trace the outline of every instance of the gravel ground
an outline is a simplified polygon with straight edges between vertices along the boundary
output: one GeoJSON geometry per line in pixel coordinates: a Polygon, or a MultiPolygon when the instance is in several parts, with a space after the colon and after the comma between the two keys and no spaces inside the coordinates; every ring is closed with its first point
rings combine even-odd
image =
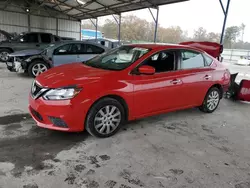
{"type": "MultiPolygon", "coordinates": [[[[27,113],[27,98],[32,80],[26,76],[8,72],[0,63],[0,188],[136,188],[140,187],[149,188],[192,188],[196,187],[203,188],[246,188],[250,187],[250,127],[249,104],[240,102],[233,102],[229,100],[222,100],[219,108],[214,114],[205,114],[196,109],[175,112],[131,122],[122,128],[120,132],[111,138],[103,139],[94,138],[85,133],[64,133],[38,128],[27,113]]],[[[243,76],[248,72],[249,67],[238,67],[228,64],[229,70],[239,69],[246,72],[243,76]]]]}

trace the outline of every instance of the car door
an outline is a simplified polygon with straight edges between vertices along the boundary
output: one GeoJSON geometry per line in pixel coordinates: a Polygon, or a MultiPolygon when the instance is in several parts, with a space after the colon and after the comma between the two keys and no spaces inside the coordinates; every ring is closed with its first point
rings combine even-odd
{"type": "Polygon", "coordinates": [[[93,44],[89,44],[87,43],[85,44],[81,44],[81,48],[80,53],[77,54],[77,62],[81,62],[86,61],[104,52],[105,50],[102,48],[93,44]]]}
{"type": "Polygon", "coordinates": [[[54,37],[50,34],[48,33],[40,33],[40,42],[41,40],[39,48],[42,49],[43,49],[51,43],[52,43],[52,37],[54,37]]]}
{"type": "Polygon", "coordinates": [[[69,63],[76,62],[77,62],[77,56],[78,50],[80,45],[74,44],[75,43],[71,43],[69,44],[65,44],[55,49],[53,53],[52,60],[54,66],[57,66],[69,63]]]}
{"type": "Polygon", "coordinates": [[[29,49],[38,49],[40,47],[39,34],[37,33],[27,33],[23,35],[17,42],[13,47],[15,51],[17,51],[29,49]]]}
{"type": "Polygon", "coordinates": [[[180,60],[178,66],[177,74],[180,75],[180,79],[181,79],[183,84],[181,93],[183,95],[181,99],[182,106],[190,107],[193,106],[197,106],[201,105],[208,90],[211,86],[213,83],[213,71],[214,69],[207,65],[202,53],[193,50],[185,49],[187,50],[183,49],[179,51],[180,60]]]}
{"type": "Polygon", "coordinates": [[[154,67],[156,71],[154,75],[140,75],[134,74],[134,98],[136,117],[142,117],[150,114],[154,114],[163,111],[178,109],[182,105],[179,100],[182,96],[181,89],[182,91],[182,80],[180,79],[180,75],[176,74],[176,67],[178,59],[176,52],[172,50],[173,51],[164,51],[158,52],[146,60],[140,65],[146,65],[154,67]]]}

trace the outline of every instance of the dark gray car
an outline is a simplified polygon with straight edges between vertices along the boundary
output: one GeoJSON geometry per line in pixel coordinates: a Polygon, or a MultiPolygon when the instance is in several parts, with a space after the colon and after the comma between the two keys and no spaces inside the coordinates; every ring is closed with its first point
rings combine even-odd
{"type": "Polygon", "coordinates": [[[8,40],[0,42],[0,61],[4,62],[8,61],[8,56],[9,54],[14,52],[17,51],[29,49],[44,49],[48,44],[56,42],[61,41],[61,38],[52,34],[48,33],[36,32],[31,32],[27,33],[22,33],[19,35],[10,40],[8,40]]]}

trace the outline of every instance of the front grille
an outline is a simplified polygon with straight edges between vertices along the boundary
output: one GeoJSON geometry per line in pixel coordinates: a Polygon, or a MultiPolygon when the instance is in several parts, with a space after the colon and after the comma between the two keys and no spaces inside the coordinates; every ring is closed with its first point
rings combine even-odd
{"type": "Polygon", "coordinates": [[[39,114],[41,113],[39,113],[32,108],[31,107],[31,112],[35,117],[36,118],[41,121],[43,121],[43,117],[39,114]]]}
{"type": "Polygon", "coordinates": [[[67,128],[68,128],[67,124],[60,118],[50,116],[48,117],[53,124],[54,125],[58,127],[67,128]]]}
{"type": "Polygon", "coordinates": [[[42,95],[42,94],[48,90],[49,89],[43,88],[39,83],[38,85],[37,81],[34,81],[31,88],[31,93],[32,97],[36,99],[42,95]]]}

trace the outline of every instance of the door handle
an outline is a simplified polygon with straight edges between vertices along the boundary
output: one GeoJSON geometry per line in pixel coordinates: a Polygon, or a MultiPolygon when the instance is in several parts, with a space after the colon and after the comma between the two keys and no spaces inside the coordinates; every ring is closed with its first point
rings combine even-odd
{"type": "Polygon", "coordinates": [[[204,78],[206,80],[208,80],[212,77],[210,75],[206,75],[204,78]]]}
{"type": "Polygon", "coordinates": [[[175,79],[170,82],[175,85],[181,83],[181,80],[177,79],[175,79]]]}

